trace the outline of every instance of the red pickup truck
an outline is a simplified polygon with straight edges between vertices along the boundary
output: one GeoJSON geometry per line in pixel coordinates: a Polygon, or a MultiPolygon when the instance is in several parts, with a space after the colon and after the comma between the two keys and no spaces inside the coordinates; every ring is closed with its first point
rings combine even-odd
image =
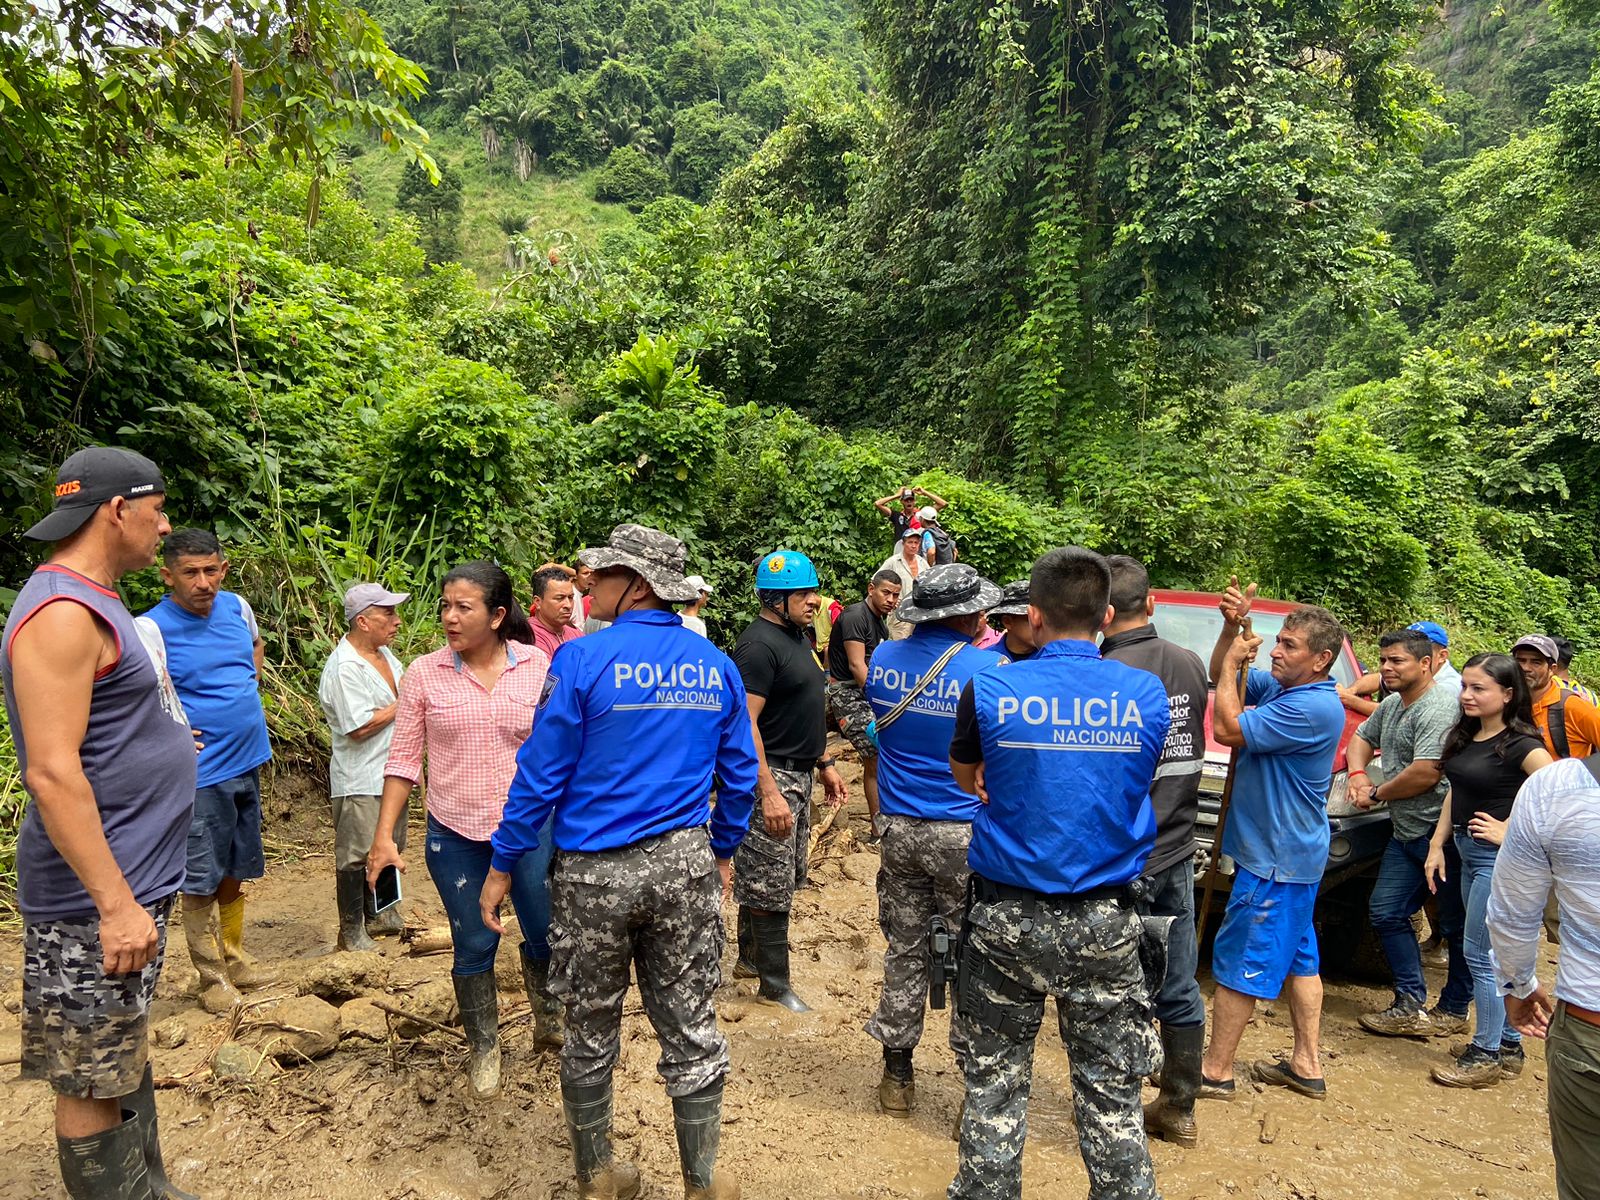
{"type": "MultiPolygon", "coordinates": [[[[1347,710],[1346,727],[1334,761],[1329,801],[1330,851],[1320,890],[1318,930],[1324,932],[1324,954],[1334,961],[1352,958],[1366,933],[1366,900],[1390,834],[1390,816],[1381,808],[1364,813],[1347,802],[1346,748],[1362,718],[1347,710]]],[[[1207,666],[1222,624],[1218,594],[1153,588],[1156,603],[1153,622],[1162,637],[1194,651],[1207,666]]],[[[1213,851],[1220,801],[1231,751],[1211,737],[1212,705],[1208,699],[1205,722],[1207,742],[1197,825],[1197,873],[1204,873],[1213,851]]],[[[1284,617],[1297,606],[1290,602],[1258,598],[1252,604],[1253,631],[1264,639],[1254,666],[1265,671],[1270,667],[1269,655],[1284,617]]],[[[1332,668],[1333,679],[1342,686],[1352,686],[1361,671],[1348,640],[1332,668]]],[[[1218,895],[1225,898],[1235,867],[1225,856],[1219,865],[1218,895]]]]}

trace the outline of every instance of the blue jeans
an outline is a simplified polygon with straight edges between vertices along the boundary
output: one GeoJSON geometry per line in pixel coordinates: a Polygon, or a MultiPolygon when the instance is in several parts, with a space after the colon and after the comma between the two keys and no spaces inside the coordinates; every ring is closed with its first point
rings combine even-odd
{"type": "MultiPolygon", "coordinates": [[[[479,904],[481,891],[491,865],[491,843],[468,839],[441,824],[430,814],[427,821],[425,862],[448,915],[452,933],[454,953],[453,974],[463,976],[479,974],[493,970],[500,938],[482,922],[479,904]]],[[[552,816],[539,833],[540,847],[522,858],[512,876],[510,899],[517,916],[528,956],[542,962],[550,957],[548,934],[551,912],[547,879],[552,855],[552,816]]]]}
{"type": "MultiPolygon", "coordinates": [[[[1430,835],[1404,841],[1392,837],[1385,850],[1378,877],[1369,901],[1370,918],[1392,972],[1396,995],[1426,1005],[1428,991],[1422,968],[1421,952],[1410,918],[1421,908],[1428,893],[1423,869],[1430,844],[1430,835]]],[[[1439,1006],[1453,1015],[1464,1016],[1473,997],[1472,975],[1463,952],[1464,913],[1460,888],[1461,865],[1452,845],[1446,843],[1446,879],[1436,894],[1440,931],[1448,947],[1447,981],[1439,997],[1439,1006]]]]}
{"type": "Polygon", "coordinates": [[[1480,843],[1469,834],[1457,831],[1453,842],[1460,859],[1460,887],[1465,909],[1464,951],[1473,980],[1473,995],[1476,1008],[1473,1044],[1482,1050],[1497,1053],[1503,1043],[1520,1044],[1521,1036],[1506,1018],[1504,999],[1497,985],[1486,924],[1486,912],[1498,847],[1480,843]]]}
{"type": "Polygon", "coordinates": [[[1205,1021],[1204,1001],[1196,978],[1199,954],[1196,932],[1193,859],[1188,857],[1151,876],[1152,893],[1141,909],[1153,915],[1175,917],[1170,934],[1165,978],[1155,997],[1155,1015],[1163,1026],[1178,1027],[1203,1025],[1205,1021]]]}

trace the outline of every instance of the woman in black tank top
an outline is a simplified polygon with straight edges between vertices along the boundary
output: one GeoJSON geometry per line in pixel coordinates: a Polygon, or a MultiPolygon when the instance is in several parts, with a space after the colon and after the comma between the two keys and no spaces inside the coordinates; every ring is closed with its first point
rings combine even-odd
{"type": "Polygon", "coordinates": [[[1442,766],[1451,786],[1431,841],[1425,871],[1431,891],[1445,875],[1444,846],[1452,837],[1460,856],[1462,901],[1465,908],[1464,952],[1474,982],[1475,1031],[1472,1042],[1451,1048],[1456,1061],[1432,1070],[1433,1080],[1446,1086],[1478,1088],[1492,1086],[1506,1076],[1520,1073],[1524,1057],[1519,1034],[1506,1019],[1504,1002],[1496,984],[1485,918],[1495,860],[1517,793],[1528,775],[1552,761],[1532,722],[1531,698],[1524,676],[1513,659],[1504,654],[1480,654],[1470,659],[1462,669],[1461,717],[1443,751],[1442,766]]]}

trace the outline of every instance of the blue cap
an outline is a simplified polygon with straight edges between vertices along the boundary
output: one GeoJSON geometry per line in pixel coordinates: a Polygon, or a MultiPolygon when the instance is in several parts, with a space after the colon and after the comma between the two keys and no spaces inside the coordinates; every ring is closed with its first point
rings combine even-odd
{"type": "Polygon", "coordinates": [[[1443,648],[1449,648],[1449,636],[1446,630],[1436,622],[1428,621],[1419,621],[1407,626],[1408,630],[1422,633],[1433,643],[1443,648]]]}

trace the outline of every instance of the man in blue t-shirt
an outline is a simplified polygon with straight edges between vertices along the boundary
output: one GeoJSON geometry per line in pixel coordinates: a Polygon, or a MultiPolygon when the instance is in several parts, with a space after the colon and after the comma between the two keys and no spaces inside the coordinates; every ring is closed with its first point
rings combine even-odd
{"type": "MultiPolygon", "coordinates": [[[[1001,590],[964,563],[931,567],[896,610],[896,616],[914,627],[908,639],[882,642],[871,656],[865,690],[878,740],[880,801],[881,867],[877,878],[880,924],[888,942],[880,1004],[864,1029],[883,1045],[884,1073],[877,1092],[881,1109],[892,1117],[909,1118],[914,1100],[912,1056],[922,1034],[930,968],[928,938],[932,917],[941,915],[952,935],[959,929],[968,877],[967,852],[979,800],[956,785],[948,756],[961,689],[979,670],[1002,663],[1002,656],[970,645],[982,622],[982,612],[998,602],[1001,590]]],[[[951,1041],[958,1065],[963,1063],[965,1044],[952,1026],[951,1041]]]]}
{"type": "Polygon", "coordinates": [[[258,988],[274,981],[243,949],[244,901],[240,883],[264,875],[259,768],[272,757],[258,685],[264,647],[253,611],[244,599],[222,588],[229,567],[216,536],[201,529],[176,530],[163,543],[162,579],[171,591],[146,614],[163,632],[170,676],[201,744],[194,813],[189,829],[183,915],[186,940],[197,972],[201,1005],[207,1012],[227,1012],[238,999],[238,989],[258,988]]]}
{"type": "Polygon", "coordinates": [[[1212,736],[1237,754],[1231,806],[1220,851],[1235,859],[1236,872],[1226,912],[1213,944],[1212,974],[1216,982],[1211,1038],[1202,1066],[1201,1098],[1228,1099],[1235,1093],[1234,1056],[1257,999],[1275,999],[1287,984],[1295,1045],[1290,1059],[1254,1063],[1255,1078],[1320,1100],[1326,1093],[1318,1050],[1322,994],[1313,911],[1330,844],[1326,805],[1334,758],[1344,725],[1344,708],[1329,673],[1347,639],[1344,629],[1328,610],[1308,605],[1287,614],[1271,654],[1271,673],[1249,668],[1243,695],[1238,681],[1263,642],[1245,627],[1256,585],[1241,591],[1234,579],[1219,605],[1224,623],[1209,666],[1215,685],[1212,736]]]}

